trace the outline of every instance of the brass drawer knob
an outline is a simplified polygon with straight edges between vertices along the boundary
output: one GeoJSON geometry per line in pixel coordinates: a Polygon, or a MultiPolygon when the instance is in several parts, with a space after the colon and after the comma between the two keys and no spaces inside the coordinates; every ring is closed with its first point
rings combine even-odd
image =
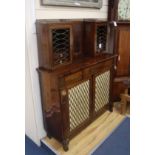
{"type": "Polygon", "coordinates": [[[114,67],[115,71],[117,68],[116,64],[114,67]]]}
{"type": "Polygon", "coordinates": [[[66,96],[67,93],[66,90],[62,90],[61,93],[62,96],[66,96]]]}

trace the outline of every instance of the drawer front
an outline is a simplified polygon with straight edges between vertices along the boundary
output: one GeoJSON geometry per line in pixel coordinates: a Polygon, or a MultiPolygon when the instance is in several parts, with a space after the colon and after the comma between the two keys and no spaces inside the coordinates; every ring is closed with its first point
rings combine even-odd
{"type": "Polygon", "coordinates": [[[87,68],[83,70],[83,79],[86,79],[92,76],[91,72],[91,68],[87,68]]]}
{"type": "Polygon", "coordinates": [[[97,65],[91,68],[91,74],[95,74],[99,73],[108,68],[111,68],[112,66],[112,60],[110,60],[105,62],[104,62],[97,65]]]}
{"type": "Polygon", "coordinates": [[[77,72],[73,73],[69,75],[63,76],[65,77],[60,78],[59,85],[61,88],[66,86],[68,88],[73,86],[78,83],[79,83],[84,80],[92,78],[91,77],[91,76],[99,73],[112,67],[113,63],[113,61],[111,60],[107,61],[106,61],[93,66],[94,67],[90,67],[77,72]]]}
{"type": "Polygon", "coordinates": [[[111,68],[113,64],[113,61],[112,60],[108,60],[110,61],[103,62],[96,65],[92,67],[84,69],[83,72],[83,77],[84,79],[89,77],[95,74],[97,74],[104,71],[105,70],[111,68]]]}
{"type": "Polygon", "coordinates": [[[69,85],[82,80],[82,72],[80,71],[81,72],[77,72],[67,76],[65,76],[65,80],[64,78],[65,81],[65,84],[68,85],[69,85]]]}

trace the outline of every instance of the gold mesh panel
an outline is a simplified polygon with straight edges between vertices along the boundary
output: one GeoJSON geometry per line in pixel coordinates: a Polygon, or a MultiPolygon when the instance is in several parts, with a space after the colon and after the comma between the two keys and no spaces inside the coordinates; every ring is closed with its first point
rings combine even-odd
{"type": "Polygon", "coordinates": [[[96,43],[97,47],[97,51],[95,52],[99,53],[104,52],[106,50],[106,46],[107,42],[106,44],[107,40],[107,25],[100,25],[102,26],[97,26],[97,31],[96,29],[97,33],[97,45],[96,43]]]}
{"type": "Polygon", "coordinates": [[[77,127],[87,119],[89,118],[89,80],[87,81],[82,83],[70,89],[69,89],[68,93],[69,97],[69,108],[70,124],[70,131],[71,131],[77,127]]]}
{"type": "Polygon", "coordinates": [[[68,62],[69,60],[70,62],[70,29],[68,28],[64,28],[66,29],[52,29],[53,46],[53,51],[54,61],[54,65],[57,65],[68,62]]]}
{"type": "Polygon", "coordinates": [[[108,71],[96,77],[95,82],[95,110],[96,112],[102,108],[109,102],[109,94],[110,78],[110,71],[108,71]]]}

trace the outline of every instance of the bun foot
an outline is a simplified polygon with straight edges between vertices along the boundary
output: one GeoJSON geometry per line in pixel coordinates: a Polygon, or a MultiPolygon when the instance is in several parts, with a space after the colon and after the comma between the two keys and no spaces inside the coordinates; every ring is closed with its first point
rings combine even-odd
{"type": "Polygon", "coordinates": [[[66,153],[69,149],[69,140],[67,139],[68,140],[64,140],[62,144],[63,144],[63,148],[66,153]]]}

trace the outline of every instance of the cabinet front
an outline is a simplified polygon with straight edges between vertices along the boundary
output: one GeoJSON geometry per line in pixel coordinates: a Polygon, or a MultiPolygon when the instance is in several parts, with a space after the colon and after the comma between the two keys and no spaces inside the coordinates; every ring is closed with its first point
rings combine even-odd
{"type": "Polygon", "coordinates": [[[77,72],[67,76],[63,78],[65,82],[64,83],[64,88],[66,92],[66,96],[64,99],[63,94],[64,93],[61,93],[62,103],[63,108],[62,109],[64,120],[64,132],[66,132],[67,136],[70,137],[74,136],[89,124],[97,117],[109,108],[110,98],[110,89],[111,73],[112,61],[107,61],[107,62],[99,64],[90,68],[88,68],[89,72],[89,77],[83,76],[86,72],[77,72]]]}

